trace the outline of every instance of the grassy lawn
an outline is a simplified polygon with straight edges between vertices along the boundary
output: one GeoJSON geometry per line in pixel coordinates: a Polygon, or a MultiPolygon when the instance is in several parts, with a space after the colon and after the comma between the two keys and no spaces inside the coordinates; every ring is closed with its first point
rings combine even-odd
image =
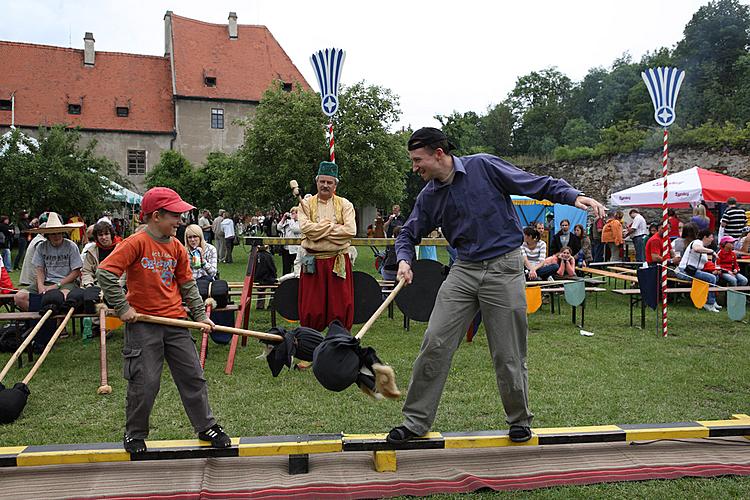
{"type": "MultiPolygon", "coordinates": [[[[562,314],[551,315],[547,306],[530,316],[529,357],[530,405],[536,415],[534,427],[548,427],[722,419],[734,413],[750,413],[750,364],[747,360],[750,342],[747,323],[731,322],[725,313],[715,314],[695,309],[686,298],[670,309],[670,335],[666,340],[657,335],[655,313],[648,310],[647,331],[629,327],[627,298],[604,292],[588,302],[585,327],[595,335],[585,338],[571,322],[569,306],[563,304],[562,314]]],[[[353,387],[341,393],[328,392],[320,386],[310,372],[284,371],[277,379],[271,376],[258,344],[250,341],[247,347],[238,351],[233,376],[223,374],[229,346],[210,345],[206,373],[214,413],[232,436],[340,432],[384,432],[401,422],[400,402],[387,401],[373,402],[353,387]]],[[[0,446],[82,442],[119,441],[123,431],[125,383],[122,377],[122,337],[118,331],[108,341],[109,374],[114,394],[99,397],[99,344],[71,337],[60,341],[30,385],[31,396],[22,416],[15,423],[0,427],[0,446]]],[[[456,353],[434,429],[438,431],[461,431],[506,428],[486,340],[482,328],[473,343],[464,343],[456,353]]],[[[540,498],[581,498],[595,496],[618,498],[737,498],[750,496],[750,478],[719,478],[710,480],[692,479],[556,488],[507,495],[540,498]]],[[[426,324],[412,322],[410,331],[403,330],[400,312],[392,319],[382,316],[364,339],[364,344],[376,347],[381,358],[394,367],[401,390],[407,387],[412,363],[418,351],[426,324]]],[[[169,373],[165,369],[161,391],[151,418],[151,439],[182,439],[194,437],[169,373]]],[[[233,281],[242,280],[248,251],[239,246],[234,253],[235,264],[221,265],[222,278],[233,281]]],[[[362,247],[355,268],[375,274],[371,250],[362,247]]],[[[252,310],[251,327],[260,331],[270,327],[270,313],[252,310]]],[[[6,386],[24,378],[27,366],[21,371],[13,368],[5,379],[6,386]]],[[[2,354],[0,362],[5,363],[10,354],[2,354]]],[[[19,273],[11,273],[15,283],[19,273]]]]}

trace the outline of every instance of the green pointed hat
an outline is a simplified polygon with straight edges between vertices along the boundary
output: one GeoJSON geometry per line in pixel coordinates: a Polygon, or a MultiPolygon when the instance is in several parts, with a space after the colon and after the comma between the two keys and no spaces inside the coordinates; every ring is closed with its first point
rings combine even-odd
{"type": "Polygon", "coordinates": [[[327,161],[323,161],[319,163],[318,175],[326,175],[331,176],[338,179],[338,169],[337,165],[333,162],[327,161]]]}

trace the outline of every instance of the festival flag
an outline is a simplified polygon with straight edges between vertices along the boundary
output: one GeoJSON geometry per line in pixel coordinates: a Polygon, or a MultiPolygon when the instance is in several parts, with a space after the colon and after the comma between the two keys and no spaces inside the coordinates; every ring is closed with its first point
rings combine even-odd
{"type": "Polygon", "coordinates": [[[526,287],[527,310],[527,314],[531,314],[535,312],[541,307],[542,301],[541,287],[537,286],[532,287],[526,287]]]}
{"type": "Polygon", "coordinates": [[[741,321],[744,319],[746,312],[746,296],[743,294],[733,290],[727,290],[727,312],[730,319],[734,321],[741,321]]]}
{"type": "Polygon", "coordinates": [[[690,296],[693,303],[696,308],[702,308],[706,304],[708,295],[709,287],[709,283],[695,279],[693,279],[691,289],[690,296]]]}
{"type": "Polygon", "coordinates": [[[571,306],[576,307],[583,303],[585,299],[585,281],[577,281],[570,283],[564,283],[564,294],[566,302],[571,306]]]}
{"type": "Polygon", "coordinates": [[[659,299],[659,267],[655,266],[649,266],[649,267],[637,269],[637,277],[642,299],[647,306],[654,310],[658,307],[659,299]]]}

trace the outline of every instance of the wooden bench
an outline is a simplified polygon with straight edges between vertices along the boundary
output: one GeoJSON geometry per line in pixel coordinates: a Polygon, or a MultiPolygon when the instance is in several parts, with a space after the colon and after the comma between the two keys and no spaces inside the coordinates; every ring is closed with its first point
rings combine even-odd
{"type": "Polygon", "coordinates": [[[615,288],[617,285],[617,280],[622,280],[625,284],[626,282],[633,283],[638,283],[637,277],[630,274],[626,274],[608,271],[601,269],[589,267],[584,267],[575,269],[585,274],[589,274],[593,276],[599,276],[607,278],[608,280],[615,279],[615,288]]]}
{"type": "MultiPolygon", "coordinates": [[[[639,288],[633,288],[631,289],[616,289],[610,290],[614,293],[623,296],[627,296],[629,299],[630,317],[630,326],[633,327],[633,310],[636,305],[640,303],[641,313],[641,329],[645,329],[645,312],[646,306],[641,297],[641,293],[639,288]]],[[[750,291],[750,286],[739,286],[735,287],[709,287],[709,292],[726,292],[727,290],[742,291],[750,291]]],[[[666,288],[666,294],[690,294],[691,288],[687,287],[677,287],[675,288],[666,288]]]]}

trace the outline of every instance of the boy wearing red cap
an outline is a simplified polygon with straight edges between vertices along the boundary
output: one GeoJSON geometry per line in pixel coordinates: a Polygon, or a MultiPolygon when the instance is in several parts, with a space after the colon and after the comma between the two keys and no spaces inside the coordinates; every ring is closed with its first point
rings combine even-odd
{"type": "Polygon", "coordinates": [[[170,188],[156,187],[146,192],[142,201],[141,218],[147,225],[146,229],[126,239],[98,266],[97,278],[106,299],[126,324],[124,355],[124,375],[128,382],[124,447],[130,453],[146,452],[145,440],[149,431],[149,418],[159,387],[165,358],[190,421],[201,440],[210,441],[212,447],[223,448],[231,446],[231,440],[214,418],[208,402],[207,385],[192,338],[187,329],[136,322],[138,313],[179,319],[187,316],[181,302],[186,302],[195,320],[206,324],[205,329],[209,330],[215,325],[206,317],[205,308],[192,275],[186,249],[174,236],[180,223],[180,214],[194,208],[170,188]],[[122,273],[127,273],[127,298],[117,282],[122,273]]]}

